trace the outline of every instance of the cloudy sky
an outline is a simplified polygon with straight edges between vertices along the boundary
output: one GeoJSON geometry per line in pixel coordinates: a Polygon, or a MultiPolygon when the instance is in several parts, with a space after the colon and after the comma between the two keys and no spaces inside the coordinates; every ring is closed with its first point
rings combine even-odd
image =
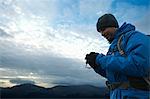
{"type": "Polygon", "coordinates": [[[104,86],[105,79],[99,75],[95,73],[92,69],[85,68],[85,62],[84,58],[87,53],[93,51],[106,54],[107,50],[109,46],[108,42],[96,31],[95,25],[98,18],[102,15],[106,13],[113,13],[118,20],[120,26],[125,22],[134,24],[138,28],[136,29],[146,34],[150,34],[150,21],[148,20],[150,15],[150,0],[0,0],[0,61],[0,87],[6,87],[24,83],[30,83],[35,84],[46,87],[51,87],[57,85],[72,85],[87,84],[99,86],[104,86]]]}

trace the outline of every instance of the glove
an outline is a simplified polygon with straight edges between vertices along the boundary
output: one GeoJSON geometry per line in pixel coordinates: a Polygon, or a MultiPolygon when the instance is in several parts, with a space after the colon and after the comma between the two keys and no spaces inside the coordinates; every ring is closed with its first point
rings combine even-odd
{"type": "Polygon", "coordinates": [[[86,64],[89,64],[92,68],[96,68],[98,65],[96,63],[96,58],[99,53],[91,52],[91,53],[86,55],[85,60],[86,60],[86,64]]]}

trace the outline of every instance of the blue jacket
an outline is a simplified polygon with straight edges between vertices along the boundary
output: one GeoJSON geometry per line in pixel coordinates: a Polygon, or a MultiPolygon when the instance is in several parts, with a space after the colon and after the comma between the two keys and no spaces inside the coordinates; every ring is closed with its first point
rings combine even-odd
{"type": "MultiPolygon", "coordinates": [[[[110,83],[123,82],[128,82],[127,76],[140,77],[145,77],[149,76],[150,70],[150,41],[149,37],[137,31],[135,31],[135,26],[132,26],[134,25],[124,23],[120,28],[116,31],[114,39],[110,46],[106,56],[104,56],[98,55],[96,58],[96,63],[100,66],[96,68],[95,71],[104,77],[107,78],[110,83]],[[118,40],[121,35],[123,35],[122,41],[121,43],[121,47],[124,51],[125,52],[125,56],[120,55],[119,50],[118,52],[117,44],[118,40]]],[[[121,89],[117,88],[119,89],[116,89],[111,92],[111,99],[122,99],[122,97],[127,96],[136,97],[141,99],[141,97],[144,98],[144,94],[146,98],[147,96],[148,98],[148,91],[143,91],[136,89],[132,88],[127,90],[121,89]]]]}

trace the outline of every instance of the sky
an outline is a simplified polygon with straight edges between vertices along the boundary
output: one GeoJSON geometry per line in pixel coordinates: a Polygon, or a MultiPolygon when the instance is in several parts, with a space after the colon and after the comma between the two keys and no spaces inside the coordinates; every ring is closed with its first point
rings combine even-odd
{"type": "Polygon", "coordinates": [[[97,74],[91,69],[85,68],[85,55],[90,52],[95,52],[102,53],[106,54],[109,47],[107,40],[102,37],[96,30],[96,23],[98,18],[102,15],[106,13],[112,13],[116,17],[118,21],[120,26],[125,22],[135,25],[137,30],[145,34],[150,34],[150,21],[148,20],[150,15],[150,0],[0,0],[0,61],[0,87],[8,87],[20,84],[26,83],[30,83],[45,87],[52,87],[58,85],[84,85],[105,86],[106,79],[101,76],[97,74]]]}

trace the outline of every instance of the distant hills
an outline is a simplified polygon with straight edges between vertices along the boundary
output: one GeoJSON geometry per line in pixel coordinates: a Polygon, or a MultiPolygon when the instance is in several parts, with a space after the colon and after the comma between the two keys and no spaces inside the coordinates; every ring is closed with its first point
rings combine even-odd
{"type": "Polygon", "coordinates": [[[13,87],[7,88],[0,88],[0,99],[3,98],[1,99],[10,98],[97,98],[101,99],[99,98],[104,98],[105,95],[108,90],[106,89],[108,88],[102,87],[97,87],[89,85],[83,85],[67,86],[57,86],[50,88],[46,88],[38,86],[31,84],[21,84],[23,85],[18,85],[13,87]]]}

